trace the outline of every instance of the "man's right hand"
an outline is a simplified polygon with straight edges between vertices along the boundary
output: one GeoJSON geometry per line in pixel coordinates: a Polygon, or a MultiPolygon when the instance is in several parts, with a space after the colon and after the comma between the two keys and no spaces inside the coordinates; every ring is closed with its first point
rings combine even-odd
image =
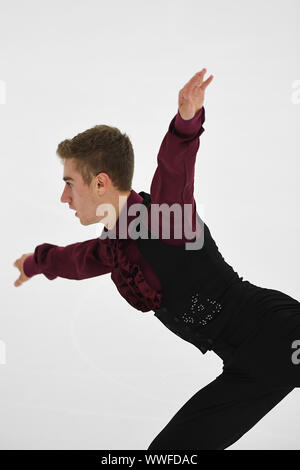
{"type": "Polygon", "coordinates": [[[204,67],[201,72],[196,73],[179,92],[178,101],[178,109],[179,113],[183,120],[188,120],[192,119],[195,115],[203,106],[204,100],[204,96],[206,88],[210,83],[213,79],[213,75],[210,75],[207,80],[203,81],[204,74],[206,73],[206,69],[204,67]]]}
{"type": "Polygon", "coordinates": [[[14,282],[14,286],[19,286],[24,282],[30,279],[24,272],[23,266],[26,258],[35,253],[30,253],[26,254],[23,254],[20,258],[15,261],[13,265],[19,269],[20,273],[20,275],[18,279],[14,282]]]}

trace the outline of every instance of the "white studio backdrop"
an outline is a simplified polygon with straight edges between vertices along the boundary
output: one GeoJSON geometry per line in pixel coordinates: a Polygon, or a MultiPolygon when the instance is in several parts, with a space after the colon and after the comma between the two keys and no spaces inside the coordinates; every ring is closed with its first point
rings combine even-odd
{"type": "MultiPolygon", "coordinates": [[[[136,311],[120,296],[109,275],[78,281],[59,278],[52,281],[40,274],[16,289],[14,282],[19,275],[12,263],[23,254],[34,251],[37,245],[46,242],[63,246],[99,236],[104,225],[82,226],[67,205],[61,203],[63,167],[55,153],[59,142],[97,124],[113,125],[130,136],[135,152],[135,172],[132,189],[148,192],[156,166],[159,146],[177,109],[178,91],[195,73],[205,67],[215,77],[207,89],[205,100],[206,117],[195,169],[195,199],[225,260],[245,279],[257,285],[280,290],[300,300],[299,269],[299,151],[300,97],[299,28],[300,4],[297,0],[277,1],[220,1],[178,0],[139,2],[135,0],[108,2],[91,0],[1,1],[0,57],[1,234],[0,399],[0,449],[145,449],[171,418],[191,396],[221,373],[222,360],[212,352],[203,355],[195,347],[169,332],[152,314],[136,311]]],[[[300,449],[299,392],[296,388],[230,449],[300,449]]]]}

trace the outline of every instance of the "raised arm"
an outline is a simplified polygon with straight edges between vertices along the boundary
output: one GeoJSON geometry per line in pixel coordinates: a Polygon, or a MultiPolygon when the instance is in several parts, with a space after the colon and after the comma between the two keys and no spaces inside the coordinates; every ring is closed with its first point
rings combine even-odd
{"type": "Polygon", "coordinates": [[[170,123],[169,128],[161,144],[157,158],[157,167],[151,184],[150,191],[152,203],[162,204],[163,202],[170,204],[177,202],[182,204],[187,203],[193,203],[194,169],[196,156],[200,143],[199,138],[204,131],[203,124],[205,120],[205,110],[203,105],[205,89],[212,79],[212,75],[205,81],[202,80],[207,69],[204,69],[198,73],[180,90],[178,98],[178,111],[170,123]]]}
{"type": "Polygon", "coordinates": [[[191,203],[193,198],[194,178],[194,170],[196,157],[200,142],[199,138],[205,130],[203,126],[205,119],[205,110],[203,106],[191,120],[186,121],[181,118],[179,112],[173,118],[169,126],[168,131],[161,144],[157,158],[157,167],[153,177],[150,189],[151,201],[157,204],[167,203],[171,205],[176,202],[182,204],[187,203],[191,203]]]}
{"type": "MultiPolygon", "coordinates": [[[[207,69],[203,69],[200,73],[197,74],[180,90],[178,98],[178,111],[170,123],[168,131],[165,136],[160,147],[157,159],[157,167],[151,184],[150,191],[151,199],[152,203],[161,204],[166,203],[170,206],[175,203],[179,203],[182,207],[182,212],[185,204],[192,204],[192,219],[191,226],[194,233],[196,229],[196,204],[194,198],[194,175],[196,155],[199,148],[200,142],[199,138],[204,131],[205,111],[203,104],[204,100],[204,93],[207,86],[212,80],[212,75],[205,81],[202,80],[207,69]]],[[[172,234],[170,243],[180,244],[187,239],[177,240],[172,240],[172,234]]]]}
{"type": "Polygon", "coordinates": [[[64,247],[46,243],[37,246],[33,254],[24,255],[13,264],[20,270],[20,276],[14,285],[18,286],[33,276],[38,274],[42,274],[50,280],[60,277],[70,279],[79,280],[99,276],[111,272],[113,262],[109,244],[104,240],[98,238],[80,242],[74,243],[64,247]]]}

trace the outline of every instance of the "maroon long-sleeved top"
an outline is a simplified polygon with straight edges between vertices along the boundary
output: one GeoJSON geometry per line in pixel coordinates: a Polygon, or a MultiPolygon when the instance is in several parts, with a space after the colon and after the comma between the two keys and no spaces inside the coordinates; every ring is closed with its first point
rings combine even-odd
{"type": "MultiPolygon", "coordinates": [[[[142,203],[142,197],[132,188],[125,204],[122,208],[114,228],[110,230],[104,228],[100,237],[82,242],[74,243],[64,247],[46,243],[37,246],[33,255],[27,257],[24,263],[24,272],[29,277],[39,274],[44,274],[50,281],[58,277],[79,280],[111,273],[111,277],[121,295],[135,308],[144,312],[160,308],[163,294],[161,283],[149,264],[144,258],[138,249],[134,239],[119,236],[119,219],[127,212],[127,228],[137,215],[129,215],[129,209],[133,204],[142,203]],[[101,238],[105,232],[112,233],[113,229],[115,234],[114,238],[101,238]]],[[[183,120],[178,111],[172,120],[160,147],[157,159],[157,167],[150,187],[151,204],[161,204],[166,203],[170,206],[177,202],[182,208],[182,214],[184,204],[192,204],[192,214],[191,229],[195,233],[197,221],[196,214],[196,205],[193,194],[194,186],[194,175],[196,155],[200,144],[200,136],[204,131],[203,124],[205,120],[205,110],[203,106],[196,114],[193,119],[183,120]]],[[[164,238],[164,242],[175,245],[193,241],[196,238],[185,238],[184,228],[180,239],[176,238],[172,229],[175,220],[171,218],[170,239],[164,238]]],[[[161,223],[159,221],[159,238],[162,238],[161,223]]],[[[148,227],[151,232],[151,219],[149,215],[148,227]]]]}

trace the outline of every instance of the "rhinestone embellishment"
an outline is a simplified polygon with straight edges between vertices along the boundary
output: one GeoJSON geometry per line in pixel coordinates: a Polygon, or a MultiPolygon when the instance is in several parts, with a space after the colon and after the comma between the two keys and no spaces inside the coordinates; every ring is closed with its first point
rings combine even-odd
{"type": "Polygon", "coordinates": [[[204,301],[200,297],[198,292],[192,296],[192,300],[190,305],[187,311],[182,314],[182,320],[187,324],[201,325],[203,326],[213,319],[214,316],[219,313],[223,306],[215,300],[208,298],[204,301]]]}

